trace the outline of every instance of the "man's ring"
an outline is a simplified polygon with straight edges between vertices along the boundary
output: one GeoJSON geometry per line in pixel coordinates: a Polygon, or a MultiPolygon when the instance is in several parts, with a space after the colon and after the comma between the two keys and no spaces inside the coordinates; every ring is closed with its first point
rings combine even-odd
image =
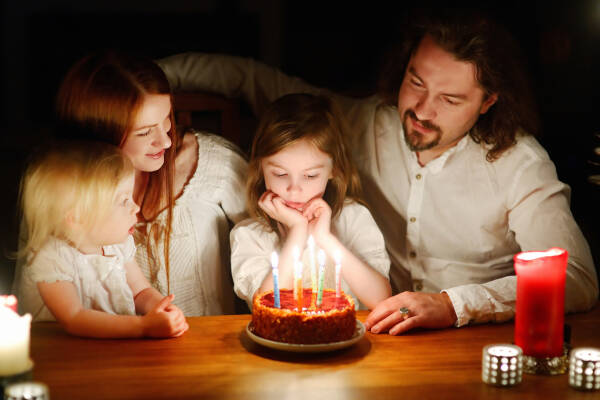
{"type": "Polygon", "coordinates": [[[401,307],[399,310],[400,313],[404,321],[405,320],[410,317],[410,310],[406,307],[401,307]]]}

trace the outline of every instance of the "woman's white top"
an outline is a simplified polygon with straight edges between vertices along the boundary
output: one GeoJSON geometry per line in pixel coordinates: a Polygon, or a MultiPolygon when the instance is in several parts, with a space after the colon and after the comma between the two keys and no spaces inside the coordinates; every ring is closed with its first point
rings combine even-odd
{"type": "MultiPolygon", "coordinates": [[[[282,244],[275,231],[270,231],[264,224],[252,219],[248,219],[235,226],[231,233],[231,259],[235,293],[247,302],[250,307],[255,293],[271,270],[270,256],[273,251],[280,253],[282,244]]],[[[388,279],[390,261],[386,251],[383,236],[380,231],[367,208],[357,203],[347,201],[340,214],[331,220],[331,231],[346,248],[356,256],[388,279]]],[[[307,288],[311,287],[311,253],[307,246],[303,251],[301,258],[303,265],[303,287],[307,288]]],[[[324,288],[335,289],[335,262],[327,257],[325,265],[324,288]]],[[[350,289],[346,282],[342,278],[342,290],[353,297],[357,308],[366,309],[350,289]]],[[[315,254],[313,260],[318,265],[315,254]]]]}
{"type": "MultiPolygon", "coordinates": [[[[169,277],[171,293],[175,294],[174,302],[186,316],[229,314],[234,313],[234,298],[229,259],[229,233],[232,225],[245,218],[245,180],[247,164],[234,145],[219,136],[197,133],[198,159],[196,170],[184,188],[182,194],[175,200],[169,250],[170,270],[169,277]]],[[[164,259],[164,232],[168,212],[164,210],[150,223],[138,223],[135,229],[143,231],[151,237],[150,252],[142,235],[136,232],[136,259],[147,279],[161,294],[166,295],[168,290],[166,269],[164,259]],[[151,279],[151,270],[156,271],[156,280],[151,279]],[[155,233],[159,239],[156,246],[155,233]]]]}
{"type": "Polygon", "coordinates": [[[31,257],[22,267],[22,275],[18,292],[19,307],[22,312],[30,313],[34,321],[52,321],[56,319],[43,302],[37,287],[38,282],[54,283],[60,281],[69,281],[74,285],[82,305],[86,309],[91,309],[119,315],[135,315],[135,305],[132,291],[128,284],[124,264],[133,258],[135,253],[135,248],[133,237],[129,236],[125,243],[103,246],[104,255],[84,254],[64,241],[54,238],[50,239],[35,256],[31,257]]]}

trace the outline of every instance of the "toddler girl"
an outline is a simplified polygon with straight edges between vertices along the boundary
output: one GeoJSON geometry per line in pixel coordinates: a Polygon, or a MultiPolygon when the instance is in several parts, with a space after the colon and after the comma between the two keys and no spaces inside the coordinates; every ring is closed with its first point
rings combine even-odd
{"type": "Polygon", "coordinates": [[[131,163],[117,147],[102,143],[84,143],[71,142],[51,147],[30,163],[23,177],[21,191],[21,203],[28,240],[18,255],[27,257],[19,290],[22,309],[32,314],[34,320],[56,320],[72,335],[102,338],[146,337],[175,337],[184,333],[189,328],[181,310],[172,304],[173,295],[164,297],[149,285],[135,261],[135,247],[132,236],[139,208],[132,198],[134,183],[134,170],[131,163]]]}
{"type": "Polygon", "coordinates": [[[390,296],[391,292],[388,276],[390,264],[382,235],[367,208],[359,203],[360,185],[357,173],[348,156],[343,137],[345,129],[339,113],[327,98],[305,94],[290,94],[282,97],[273,103],[262,117],[252,146],[247,184],[247,206],[253,218],[238,223],[231,232],[232,260],[232,271],[235,293],[250,305],[254,295],[274,288],[269,255],[274,251],[279,252],[279,287],[291,289],[294,277],[293,264],[293,250],[295,246],[301,250],[303,263],[303,287],[311,287],[311,252],[306,245],[311,234],[317,246],[328,255],[324,287],[334,288],[332,259],[338,250],[342,256],[342,288],[369,309],[390,296]]]}

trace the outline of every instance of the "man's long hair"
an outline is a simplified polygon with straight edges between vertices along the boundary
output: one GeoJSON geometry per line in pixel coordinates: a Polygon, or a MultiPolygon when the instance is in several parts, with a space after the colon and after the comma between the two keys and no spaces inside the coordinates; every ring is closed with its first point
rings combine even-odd
{"type": "Polygon", "coordinates": [[[503,28],[484,15],[462,10],[460,14],[446,10],[433,16],[418,18],[406,35],[405,40],[384,66],[379,84],[379,92],[390,104],[397,104],[399,90],[410,58],[416,50],[424,36],[428,35],[441,48],[455,56],[457,60],[472,63],[476,68],[478,81],[486,95],[497,94],[499,99],[486,113],[481,115],[469,134],[475,142],[488,144],[487,160],[491,162],[497,159],[501,154],[515,143],[517,134],[539,135],[539,116],[521,52],[511,35],[503,28]]]}

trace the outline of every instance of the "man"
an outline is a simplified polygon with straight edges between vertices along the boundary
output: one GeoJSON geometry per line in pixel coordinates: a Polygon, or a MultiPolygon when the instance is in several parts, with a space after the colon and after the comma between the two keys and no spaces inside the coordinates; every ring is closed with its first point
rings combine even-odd
{"type": "Polygon", "coordinates": [[[513,258],[517,252],[562,247],[569,251],[565,308],[567,312],[586,310],[594,305],[598,297],[598,285],[590,250],[569,209],[569,187],[558,180],[554,165],[544,150],[530,133],[536,129],[536,119],[525,75],[517,63],[510,39],[488,20],[470,17],[465,19],[437,20],[418,26],[407,42],[402,67],[389,76],[402,78],[397,91],[397,108],[386,105],[379,96],[359,100],[340,96],[313,87],[254,61],[232,57],[185,54],[159,61],[175,89],[214,91],[229,96],[243,96],[259,115],[265,104],[286,93],[301,92],[329,94],[340,104],[352,127],[350,141],[363,182],[365,197],[384,236],[392,264],[390,276],[395,295],[380,303],[367,318],[365,325],[371,332],[398,334],[417,327],[440,328],[492,321],[504,321],[514,317],[516,293],[513,258]]]}

